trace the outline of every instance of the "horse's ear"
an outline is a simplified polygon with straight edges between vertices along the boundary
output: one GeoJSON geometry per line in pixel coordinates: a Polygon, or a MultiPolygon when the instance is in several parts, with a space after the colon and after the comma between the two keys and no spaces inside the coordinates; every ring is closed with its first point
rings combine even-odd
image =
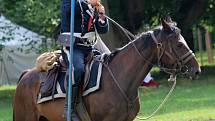
{"type": "Polygon", "coordinates": [[[163,29],[167,31],[170,30],[171,30],[171,28],[169,24],[167,23],[166,18],[161,18],[161,23],[163,27],[163,29]]]}
{"type": "Polygon", "coordinates": [[[166,22],[169,23],[173,23],[173,22],[170,16],[167,16],[166,18],[166,22]]]}
{"type": "Polygon", "coordinates": [[[165,18],[167,23],[173,26],[177,26],[177,24],[174,20],[173,22],[170,16],[168,16],[165,18]]]}

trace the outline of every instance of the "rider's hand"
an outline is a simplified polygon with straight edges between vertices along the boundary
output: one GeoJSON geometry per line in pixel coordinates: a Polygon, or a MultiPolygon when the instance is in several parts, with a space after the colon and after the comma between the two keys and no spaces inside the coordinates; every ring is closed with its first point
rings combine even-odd
{"type": "Polygon", "coordinates": [[[105,20],[105,10],[104,6],[100,3],[100,0],[88,0],[88,1],[91,5],[96,7],[97,13],[98,11],[99,17],[100,19],[105,20]]]}
{"type": "Polygon", "coordinates": [[[93,6],[98,6],[96,5],[100,4],[100,0],[86,0],[93,6]]]}
{"type": "Polygon", "coordinates": [[[100,4],[97,8],[99,16],[99,18],[102,18],[100,19],[105,20],[105,10],[104,6],[100,4]]]}

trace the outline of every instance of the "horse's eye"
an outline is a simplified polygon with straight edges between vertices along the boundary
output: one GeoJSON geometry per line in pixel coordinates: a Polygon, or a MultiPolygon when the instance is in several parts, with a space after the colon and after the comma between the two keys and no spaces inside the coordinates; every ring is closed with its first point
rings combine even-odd
{"type": "Polygon", "coordinates": [[[177,35],[173,37],[176,39],[179,40],[180,38],[181,37],[177,35]]]}
{"type": "Polygon", "coordinates": [[[178,46],[176,47],[180,48],[184,45],[181,43],[180,43],[176,45],[178,46]]]}

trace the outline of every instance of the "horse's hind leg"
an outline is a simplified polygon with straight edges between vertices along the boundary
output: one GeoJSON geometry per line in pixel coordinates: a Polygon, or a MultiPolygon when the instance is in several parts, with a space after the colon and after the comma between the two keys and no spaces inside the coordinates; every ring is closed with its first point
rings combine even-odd
{"type": "Polygon", "coordinates": [[[14,98],[13,109],[13,121],[39,121],[38,118],[39,120],[39,115],[37,111],[35,106],[33,105],[31,104],[33,103],[29,103],[29,101],[18,99],[16,98],[16,94],[14,98]]]}
{"type": "Polygon", "coordinates": [[[37,83],[34,83],[33,80],[31,80],[23,76],[17,86],[14,97],[13,102],[13,113],[14,121],[38,121],[39,119],[39,114],[36,107],[35,100],[36,94],[34,94],[35,92],[35,88],[32,86],[37,87],[37,83]]]}
{"type": "MultiPolygon", "coordinates": [[[[23,111],[25,110],[18,110],[14,111],[13,117],[13,121],[39,121],[38,118],[38,114],[37,113],[27,112],[27,110],[23,111]],[[19,112],[20,111],[22,112],[19,112]]],[[[47,120],[43,120],[41,121],[45,121],[47,120]]]]}

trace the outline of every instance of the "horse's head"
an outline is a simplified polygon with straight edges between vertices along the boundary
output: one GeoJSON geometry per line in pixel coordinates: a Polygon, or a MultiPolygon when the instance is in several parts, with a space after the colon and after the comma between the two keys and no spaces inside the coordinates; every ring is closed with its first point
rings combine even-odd
{"type": "Polygon", "coordinates": [[[183,37],[180,33],[180,29],[176,27],[176,25],[170,20],[172,19],[161,19],[162,26],[158,29],[153,32],[151,32],[151,35],[153,39],[157,45],[157,61],[158,65],[162,70],[166,72],[174,75],[180,73],[182,73],[192,79],[195,79],[197,75],[201,72],[200,67],[197,61],[193,52],[191,51],[183,37]]]}

